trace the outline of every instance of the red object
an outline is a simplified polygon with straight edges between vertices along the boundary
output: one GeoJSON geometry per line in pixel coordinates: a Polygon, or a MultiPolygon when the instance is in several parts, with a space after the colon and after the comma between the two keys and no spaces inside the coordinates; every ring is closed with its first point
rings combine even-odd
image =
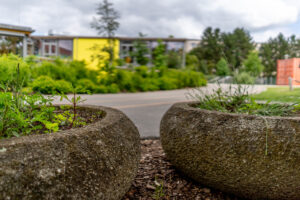
{"type": "Polygon", "coordinates": [[[289,78],[290,76],[293,80],[293,85],[300,85],[300,58],[292,58],[290,59],[278,60],[277,63],[277,85],[288,85],[289,83],[288,77],[289,78]]]}

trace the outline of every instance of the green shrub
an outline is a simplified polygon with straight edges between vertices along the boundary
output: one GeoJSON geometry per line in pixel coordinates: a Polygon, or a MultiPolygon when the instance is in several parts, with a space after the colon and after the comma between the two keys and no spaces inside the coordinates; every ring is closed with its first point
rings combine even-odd
{"type": "Polygon", "coordinates": [[[19,79],[23,84],[23,86],[27,86],[29,82],[30,78],[30,69],[28,65],[19,57],[15,55],[9,54],[11,55],[2,55],[0,58],[0,84],[4,84],[5,85],[9,83],[15,82],[17,78],[17,67],[19,63],[19,79]]]}
{"type": "Polygon", "coordinates": [[[95,93],[97,91],[97,87],[91,80],[87,79],[81,79],[76,82],[76,89],[77,93],[82,94],[91,93],[95,93]]]}
{"type": "Polygon", "coordinates": [[[186,56],[186,68],[190,70],[198,70],[200,63],[196,55],[188,54],[186,56]]]}
{"type": "Polygon", "coordinates": [[[244,70],[251,75],[251,76],[256,77],[260,75],[264,69],[264,65],[263,67],[262,62],[257,52],[250,52],[247,58],[243,63],[245,69],[244,70]]]}
{"type": "Polygon", "coordinates": [[[117,84],[112,84],[108,86],[107,85],[107,89],[108,93],[119,93],[120,91],[120,90],[117,84]]]}
{"type": "Polygon", "coordinates": [[[174,68],[176,69],[181,67],[181,54],[180,56],[179,52],[173,51],[169,51],[167,57],[167,67],[170,68],[174,68]]]}
{"type": "Polygon", "coordinates": [[[249,86],[244,86],[238,85],[233,87],[229,85],[229,88],[225,90],[220,86],[216,89],[212,89],[212,91],[209,95],[202,90],[197,90],[192,93],[190,93],[190,97],[194,99],[199,102],[196,106],[202,109],[213,110],[229,113],[241,113],[262,116],[292,116],[299,112],[299,108],[300,108],[299,104],[279,104],[268,102],[263,104],[256,102],[254,98],[249,94],[249,86]]]}
{"type": "Polygon", "coordinates": [[[135,69],[136,73],[140,75],[144,78],[148,77],[148,67],[146,66],[138,66],[140,67],[135,67],[135,69]]]}
{"type": "Polygon", "coordinates": [[[94,92],[99,93],[108,93],[109,92],[107,87],[103,85],[100,85],[96,87],[96,91],[94,92]]]}
{"type": "Polygon", "coordinates": [[[222,76],[226,76],[230,74],[230,70],[227,62],[224,58],[221,58],[216,65],[216,71],[217,75],[222,76]]]}
{"type": "Polygon", "coordinates": [[[165,76],[160,78],[159,79],[159,86],[161,90],[169,90],[176,89],[178,88],[176,83],[177,81],[176,79],[165,76]]]}
{"type": "Polygon", "coordinates": [[[132,79],[132,72],[124,70],[117,70],[114,77],[113,83],[117,84],[120,90],[123,91],[135,92],[136,91],[134,85],[134,83],[132,79]]]}
{"type": "Polygon", "coordinates": [[[251,76],[251,75],[246,72],[242,72],[240,73],[235,75],[234,78],[234,82],[238,84],[254,84],[255,82],[255,78],[251,76]]]}
{"type": "Polygon", "coordinates": [[[54,81],[56,82],[56,88],[55,90],[59,93],[71,93],[73,92],[73,88],[71,83],[67,81],[63,80],[54,81]]]}
{"type": "Polygon", "coordinates": [[[51,77],[45,76],[40,76],[40,77],[33,81],[32,83],[32,87],[33,91],[38,92],[45,94],[61,93],[69,93],[73,92],[72,85],[72,84],[64,80],[54,81],[51,77]]]}

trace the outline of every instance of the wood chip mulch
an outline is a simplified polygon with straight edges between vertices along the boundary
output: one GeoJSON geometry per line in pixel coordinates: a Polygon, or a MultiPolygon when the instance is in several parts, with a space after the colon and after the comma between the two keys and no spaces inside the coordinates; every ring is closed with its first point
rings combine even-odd
{"type": "Polygon", "coordinates": [[[227,195],[219,191],[213,190],[207,187],[201,185],[197,183],[186,177],[175,169],[167,160],[164,153],[159,140],[157,139],[148,139],[146,140],[141,140],[142,148],[141,146],[142,155],[138,172],[137,176],[134,181],[131,187],[127,193],[122,200],[150,200],[154,199],[165,200],[226,200],[237,200],[238,198],[227,195]]]}

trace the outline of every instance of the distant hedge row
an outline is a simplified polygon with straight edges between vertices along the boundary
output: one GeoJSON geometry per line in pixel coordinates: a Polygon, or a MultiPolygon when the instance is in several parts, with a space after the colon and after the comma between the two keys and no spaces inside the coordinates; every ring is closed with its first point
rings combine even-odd
{"type": "Polygon", "coordinates": [[[189,87],[205,86],[207,82],[202,73],[189,70],[181,70],[161,68],[162,69],[151,68],[144,66],[136,67],[132,69],[118,69],[114,67],[104,68],[106,69],[92,70],[87,68],[85,63],[81,61],[67,61],[59,59],[49,62],[50,61],[45,61],[37,63],[34,61],[34,57],[29,57],[24,61],[20,58],[14,55],[4,55],[0,57],[0,84],[6,85],[13,81],[17,78],[17,69],[18,62],[20,67],[19,79],[22,80],[26,91],[40,92],[44,94],[61,93],[72,93],[75,87],[77,93],[107,93],[130,92],[144,91],[167,90],[189,87]]]}

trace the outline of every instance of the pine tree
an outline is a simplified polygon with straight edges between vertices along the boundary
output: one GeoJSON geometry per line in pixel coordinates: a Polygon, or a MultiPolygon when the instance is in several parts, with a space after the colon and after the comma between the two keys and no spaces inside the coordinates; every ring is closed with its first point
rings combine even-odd
{"type": "Polygon", "coordinates": [[[95,46],[94,49],[100,49],[103,51],[107,52],[109,56],[109,61],[112,63],[114,59],[114,52],[115,38],[114,40],[115,33],[119,27],[119,22],[117,21],[120,17],[119,13],[113,8],[113,4],[109,2],[107,1],[109,0],[103,0],[103,2],[99,4],[96,10],[98,17],[93,19],[93,22],[91,23],[91,27],[97,30],[99,35],[100,35],[108,37],[108,46],[103,47],[95,46]]]}
{"type": "Polygon", "coordinates": [[[133,44],[134,50],[131,55],[136,61],[136,62],[141,65],[145,65],[149,62],[149,58],[145,56],[148,54],[149,54],[149,49],[146,42],[142,39],[147,35],[142,34],[144,33],[139,33],[139,39],[135,41],[134,42],[133,44]]]}

